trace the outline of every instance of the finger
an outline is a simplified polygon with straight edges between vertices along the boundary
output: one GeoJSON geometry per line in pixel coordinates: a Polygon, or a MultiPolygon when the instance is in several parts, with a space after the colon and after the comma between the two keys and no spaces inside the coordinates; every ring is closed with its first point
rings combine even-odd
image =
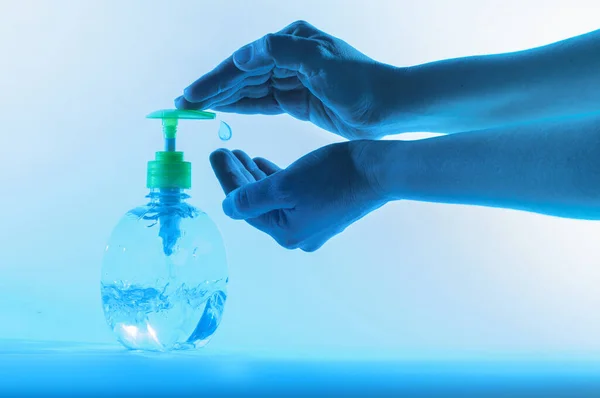
{"type": "Polygon", "coordinates": [[[270,80],[270,74],[262,74],[264,75],[250,76],[244,79],[236,85],[203,100],[193,102],[183,96],[185,102],[180,103],[184,106],[184,109],[209,109],[214,104],[218,102],[227,100],[238,93],[242,90],[252,90],[253,87],[260,87],[270,80]]]}
{"type": "Polygon", "coordinates": [[[233,113],[251,115],[255,114],[268,115],[279,115],[283,112],[272,94],[258,99],[243,98],[234,103],[222,106],[214,106],[210,108],[216,112],[233,113]]]}
{"type": "Polygon", "coordinates": [[[239,69],[250,73],[251,72],[270,70],[276,67],[297,71],[308,76],[312,76],[320,71],[323,58],[322,52],[320,50],[320,43],[316,40],[308,39],[287,34],[269,34],[254,42],[243,47],[234,53],[233,58],[235,64],[239,69]]]}
{"type": "MultiPolygon", "coordinates": [[[[264,72],[258,67],[251,68],[253,70],[240,69],[234,60],[235,54],[239,57],[249,46],[244,46],[229,57],[212,70],[201,77],[187,87],[184,91],[184,98],[191,103],[202,101],[226,90],[237,84],[249,75],[258,75],[266,73],[275,67],[275,63],[272,59],[266,62],[264,55],[262,63],[265,67],[264,72]]],[[[313,26],[303,21],[297,21],[283,28],[278,34],[285,35],[293,35],[302,38],[308,38],[320,35],[323,33],[313,26]]],[[[287,68],[275,68],[275,76],[280,77],[289,77],[292,72],[295,73],[297,68],[290,70],[287,68]]],[[[264,36],[256,42],[264,41],[264,36]]]]}
{"type": "Polygon", "coordinates": [[[317,117],[324,115],[321,102],[307,90],[305,88],[289,91],[284,91],[273,89],[273,93],[258,99],[243,98],[236,102],[229,104],[210,107],[213,110],[219,112],[246,114],[251,114],[274,115],[283,113],[287,113],[296,118],[303,121],[310,120],[309,109],[317,112],[317,117]]]}
{"type": "Polygon", "coordinates": [[[275,67],[271,72],[273,77],[278,78],[282,78],[297,77],[297,71],[290,70],[288,69],[275,67]]]}
{"type": "Polygon", "coordinates": [[[266,74],[258,76],[253,76],[243,80],[241,83],[223,92],[198,103],[200,107],[199,109],[208,109],[218,103],[221,102],[227,101],[232,98],[240,98],[240,91],[244,95],[246,95],[250,98],[259,98],[267,94],[258,95],[253,93],[256,91],[263,91],[266,86],[268,94],[268,86],[267,82],[271,79],[269,74],[266,74]]]}
{"type": "Polygon", "coordinates": [[[303,85],[297,77],[296,75],[292,77],[284,78],[278,78],[272,77],[270,81],[273,88],[283,91],[287,91],[299,89],[303,87],[303,85]]]}
{"type": "Polygon", "coordinates": [[[339,119],[335,113],[326,107],[319,99],[305,88],[288,91],[283,91],[273,88],[272,93],[264,97],[256,99],[248,98],[243,98],[234,103],[212,106],[211,109],[217,112],[232,113],[251,115],[277,115],[286,113],[299,120],[312,122],[319,127],[331,132],[338,132],[344,130],[344,126],[340,125],[339,119]]]}
{"type": "Polygon", "coordinates": [[[299,20],[294,22],[282,29],[279,33],[293,35],[301,37],[308,38],[323,34],[323,32],[307,22],[302,20],[299,20]]]}
{"type": "Polygon", "coordinates": [[[223,190],[226,195],[234,190],[256,180],[252,177],[248,172],[235,155],[233,155],[228,149],[220,149],[213,152],[210,156],[210,162],[214,172],[223,190]]]}
{"type": "Polygon", "coordinates": [[[199,109],[195,103],[192,103],[188,101],[183,97],[185,96],[178,96],[174,101],[175,107],[176,109],[185,110],[197,110],[199,109]]]}
{"type": "Polygon", "coordinates": [[[277,172],[281,170],[282,169],[270,161],[266,159],[259,157],[257,157],[253,159],[255,164],[268,176],[277,172]]]}
{"type": "Polygon", "coordinates": [[[244,71],[239,69],[235,64],[232,55],[214,69],[201,77],[187,87],[184,91],[184,98],[188,101],[194,103],[199,102],[223,92],[239,84],[245,79],[251,76],[257,76],[267,74],[270,68],[261,71],[258,67],[251,71],[244,71]]]}
{"type": "Polygon", "coordinates": [[[243,88],[226,99],[219,101],[211,102],[210,105],[207,105],[207,109],[210,108],[229,105],[238,101],[244,98],[253,99],[257,99],[265,97],[269,95],[271,90],[270,84],[266,83],[259,86],[248,86],[243,88]]]}
{"type": "Polygon", "coordinates": [[[238,159],[240,162],[253,177],[257,181],[261,180],[267,176],[265,172],[260,169],[253,159],[249,157],[246,153],[240,150],[234,150],[233,153],[238,159]]]}
{"type": "Polygon", "coordinates": [[[292,197],[282,192],[280,188],[281,174],[277,173],[262,180],[245,185],[229,193],[223,202],[223,209],[226,215],[234,219],[246,219],[255,218],[274,210],[294,208],[294,203],[292,197]]]}

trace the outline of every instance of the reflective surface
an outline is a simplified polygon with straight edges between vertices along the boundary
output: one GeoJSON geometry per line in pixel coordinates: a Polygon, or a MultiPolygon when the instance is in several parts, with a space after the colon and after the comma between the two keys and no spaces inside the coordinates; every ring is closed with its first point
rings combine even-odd
{"type": "Polygon", "coordinates": [[[600,396],[600,362],[571,360],[538,362],[528,360],[514,361],[446,362],[386,361],[359,361],[287,359],[212,350],[163,354],[126,351],[118,346],[91,345],[71,343],[46,343],[8,340],[0,341],[0,397],[39,396],[110,396],[114,397],[195,396],[258,396],[262,397],[303,396],[340,396],[478,397],[575,397],[600,396]]]}

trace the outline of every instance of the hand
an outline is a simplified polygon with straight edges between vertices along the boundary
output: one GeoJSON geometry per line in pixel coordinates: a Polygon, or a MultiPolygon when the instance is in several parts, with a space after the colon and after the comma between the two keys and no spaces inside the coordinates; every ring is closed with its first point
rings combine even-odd
{"type": "Polygon", "coordinates": [[[258,158],[252,159],[244,152],[221,149],[213,152],[210,159],[213,169],[227,196],[223,203],[224,212],[233,219],[244,219],[251,225],[271,236],[283,247],[311,252],[318,249],[331,238],[362,217],[386,203],[370,176],[373,171],[373,160],[365,149],[371,141],[351,141],[326,146],[306,155],[285,169],[281,169],[266,159],[258,158]]]}
{"type": "Polygon", "coordinates": [[[245,114],[266,114],[270,115],[286,113],[302,121],[309,121],[328,131],[349,139],[376,139],[398,131],[394,122],[397,93],[396,85],[402,80],[403,70],[374,61],[343,41],[325,33],[305,22],[295,22],[277,33],[268,35],[240,49],[213,70],[196,81],[184,90],[184,95],[175,100],[176,107],[187,109],[211,109],[215,111],[245,114]]]}

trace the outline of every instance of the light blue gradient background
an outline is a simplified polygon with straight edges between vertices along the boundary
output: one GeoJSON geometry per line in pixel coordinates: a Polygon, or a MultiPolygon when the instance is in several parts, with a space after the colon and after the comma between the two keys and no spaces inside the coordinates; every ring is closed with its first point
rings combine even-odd
{"type": "MultiPolygon", "coordinates": [[[[459,56],[517,50],[548,43],[600,28],[597,1],[372,0],[234,1],[71,1],[17,0],[4,2],[0,18],[0,116],[2,135],[0,150],[1,218],[0,239],[0,338],[113,343],[102,314],[99,291],[100,264],[106,238],[123,212],[145,200],[145,164],[161,146],[159,124],[143,119],[149,111],[170,106],[182,89],[244,44],[301,18],[348,42],[375,59],[401,66],[459,56]]],[[[208,154],[217,147],[239,148],[285,166],[312,149],[337,141],[336,137],[286,116],[274,117],[219,115],[233,127],[233,138],[225,144],[218,140],[216,122],[183,124],[179,144],[194,165],[193,201],[212,216],[225,237],[230,263],[230,294],[222,324],[207,350],[219,349],[287,355],[419,358],[530,356],[536,357],[600,355],[600,223],[556,219],[506,210],[407,202],[392,203],[360,221],[315,253],[291,252],[279,247],[267,236],[242,223],[229,220],[221,212],[222,193],[208,163],[208,154]]]]}

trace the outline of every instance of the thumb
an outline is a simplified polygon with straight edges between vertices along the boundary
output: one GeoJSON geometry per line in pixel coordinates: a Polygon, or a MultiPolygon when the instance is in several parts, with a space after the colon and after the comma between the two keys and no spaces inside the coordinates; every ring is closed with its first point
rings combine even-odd
{"type": "Polygon", "coordinates": [[[233,59],[236,66],[243,71],[247,72],[270,68],[275,66],[299,72],[308,75],[317,70],[323,59],[323,56],[320,50],[320,43],[314,39],[310,39],[287,34],[269,34],[258,40],[241,48],[233,54],[233,59]]]}
{"type": "Polygon", "coordinates": [[[244,185],[229,193],[223,202],[222,206],[226,215],[234,219],[247,219],[257,217],[274,210],[292,208],[293,204],[290,196],[283,194],[280,188],[275,174],[262,180],[244,185]]]}

